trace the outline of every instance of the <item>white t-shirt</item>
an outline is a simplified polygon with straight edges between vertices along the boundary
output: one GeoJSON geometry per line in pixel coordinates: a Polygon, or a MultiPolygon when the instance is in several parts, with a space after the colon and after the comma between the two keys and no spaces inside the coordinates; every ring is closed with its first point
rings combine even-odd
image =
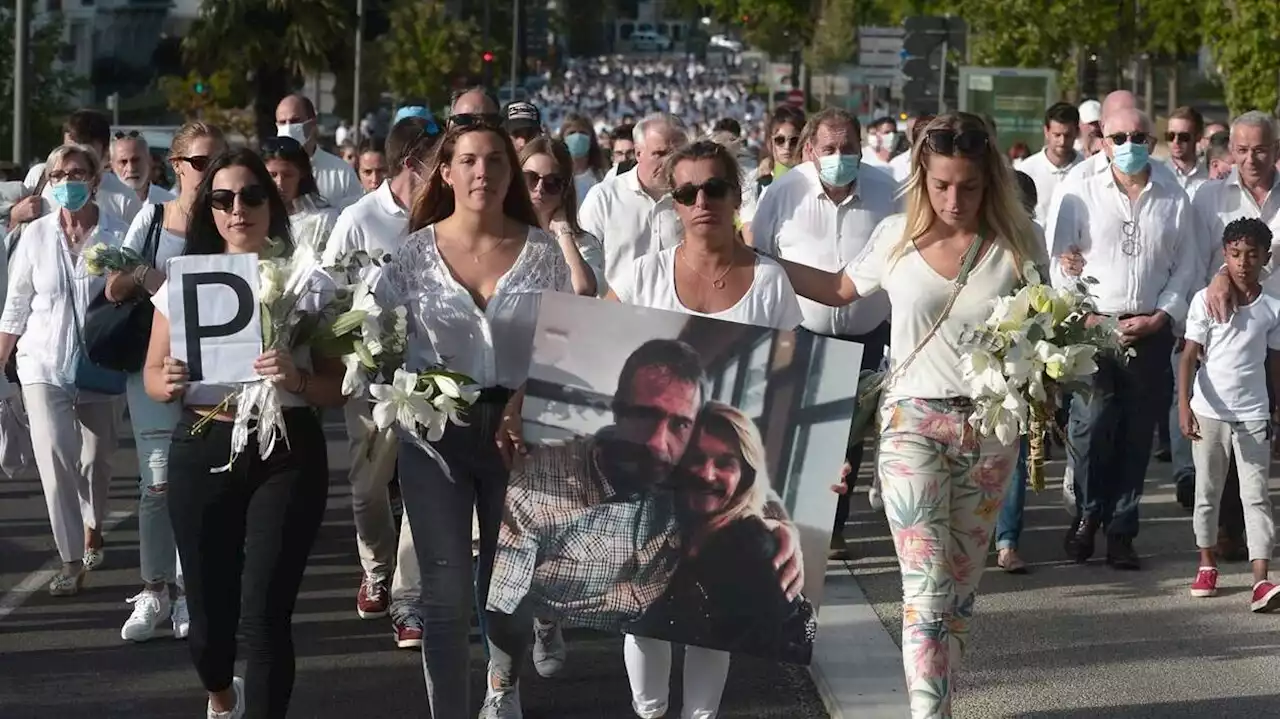
{"type": "Polygon", "coordinates": [[[588,191],[593,187],[601,182],[601,180],[594,169],[589,169],[574,176],[574,184],[576,191],[576,196],[579,208],[585,199],[588,191]]]}
{"type": "MultiPolygon", "coordinates": [[[[145,257],[144,250],[152,220],[157,212],[163,212],[161,205],[149,204],[135,216],[126,233],[122,246],[131,249],[145,257]]],[[[185,249],[185,239],[164,229],[162,224],[156,252],[155,267],[164,272],[168,260],[183,253],[185,249]]]]}
{"type": "Polygon", "coordinates": [[[391,190],[389,181],[384,181],[379,187],[342,211],[335,224],[323,254],[323,263],[327,266],[335,264],[339,258],[358,250],[380,258],[387,255],[394,255],[403,243],[408,231],[408,213],[397,202],[391,190]]]}
{"type": "Polygon", "coordinates": [[[1251,303],[1239,306],[1227,323],[1218,323],[1209,316],[1205,290],[1199,290],[1191,301],[1184,338],[1204,347],[1201,367],[1197,373],[1190,406],[1197,415],[1230,422],[1268,420],[1270,416],[1266,372],[1268,349],[1280,351],[1280,297],[1265,290],[1251,303]]]}
{"type": "MultiPolygon", "coordinates": [[[[845,267],[860,297],[866,297],[883,288],[888,295],[891,305],[890,365],[895,367],[913,352],[941,314],[953,290],[954,282],[935,271],[910,244],[895,258],[892,253],[902,240],[906,223],[906,214],[898,214],[887,218],[877,227],[864,254],[845,267]]],[[[926,343],[912,362],[884,391],[884,401],[914,398],[937,399],[971,396],[963,376],[959,338],[964,330],[987,320],[996,299],[1011,294],[1019,282],[1016,259],[1003,244],[993,242],[974,263],[967,283],[958,296],[952,310],[935,335],[926,343]]],[[[1042,265],[1045,258],[1032,258],[1042,265]]]]}
{"type": "Polygon", "coordinates": [[[757,254],[753,281],[747,292],[731,307],[722,311],[708,314],[695,311],[685,306],[678,297],[675,284],[676,247],[651,255],[645,255],[635,259],[631,272],[624,276],[623,282],[613,287],[615,295],[624,303],[758,326],[791,331],[799,326],[804,320],[797,297],[784,270],[777,262],[766,256],[757,254]]]}
{"type": "Polygon", "coordinates": [[[361,198],[365,194],[354,169],[341,158],[318,148],[311,157],[313,173],[320,195],[336,210],[340,210],[361,198]]]}

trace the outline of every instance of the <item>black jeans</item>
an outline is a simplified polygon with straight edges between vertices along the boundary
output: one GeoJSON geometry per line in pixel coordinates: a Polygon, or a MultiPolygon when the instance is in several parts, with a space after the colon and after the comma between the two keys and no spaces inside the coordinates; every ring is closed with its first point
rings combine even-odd
{"type": "Polygon", "coordinates": [[[1174,339],[1167,325],[1162,331],[1137,341],[1132,347],[1136,354],[1123,365],[1109,358],[1098,360],[1099,368],[1093,379],[1093,397],[1087,402],[1080,395],[1073,399],[1070,428],[1079,517],[1099,520],[1106,527],[1108,536],[1134,537],[1138,534],[1139,506],[1154,439],[1154,431],[1158,413],[1168,411],[1162,400],[1167,397],[1167,369],[1174,339]]]}
{"type": "MultiPolygon", "coordinates": [[[[851,436],[846,449],[846,461],[851,465],[851,471],[845,479],[846,492],[838,496],[837,505],[833,528],[833,535],[841,535],[847,522],[850,511],[850,501],[864,452],[864,444],[861,437],[855,438],[851,436]]],[[[863,352],[860,371],[878,369],[883,360],[890,338],[889,323],[885,322],[866,334],[853,336],[839,336],[838,339],[859,343],[863,345],[863,352]]]]}
{"type": "Polygon", "coordinates": [[[317,413],[306,407],[285,410],[290,450],[281,440],[269,458],[261,460],[255,436],[230,471],[216,474],[210,471],[227,463],[231,442],[231,423],[215,421],[195,435],[191,433],[197,414],[188,410],[174,431],[169,457],[169,511],[183,569],[191,623],[188,647],[204,688],[211,692],[226,690],[232,683],[237,646],[237,630],[243,631],[246,651],[245,704],[248,718],[274,719],[285,718],[296,674],[291,618],[307,561],[325,511],[329,481],[325,438],[317,413]]]}

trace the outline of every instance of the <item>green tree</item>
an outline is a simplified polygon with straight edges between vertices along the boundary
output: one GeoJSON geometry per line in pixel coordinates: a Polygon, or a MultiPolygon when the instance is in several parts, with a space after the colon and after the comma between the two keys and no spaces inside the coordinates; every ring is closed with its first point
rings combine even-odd
{"type": "MultiPolygon", "coordinates": [[[[435,107],[440,107],[447,103],[450,88],[456,79],[478,75],[483,71],[483,53],[481,33],[474,23],[450,17],[439,0],[400,0],[390,13],[390,31],[378,45],[383,77],[388,89],[399,96],[425,99],[435,107]]],[[[493,62],[500,71],[506,67],[498,55],[493,62]]]]}
{"type": "MultiPolygon", "coordinates": [[[[805,48],[812,40],[818,24],[816,20],[821,14],[823,0],[683,0],[688,12],[709,11],[716,20],[738,25],[742,28],[743,38],[748,44],[774,55],[782,55],[805,48]]],[[[850,46],[856,31],[856,26],[850,26],[848,32],[850,46]]]]}
{"type": "Polygon", "coordinates": [[[1202,8],[1196,4],[1180,0],[1140,0],[1138,22],[1141,30],[1138,34],[1139,49],[1148,55],[1149,61],[1146,65],[1146,91],[1149,106],[1154,105],[1153,96],[1154,64],[1164,65],[1167,72],[1167,90],[1168,110],[1172,111],[1178,104],[1179,61],[1187,56],[1196,54],[1204,41],[1202,8]]]}
{"type": "MultiPolygon", "coordinates": [[[[54,14],[50,22],[32,25],[29,41],[28,95],[27,114],[29,125],[29,148],[38,153],[45,152],[61,143],[61,123],[72,108],[72,98],[86,86],[84,78],[76,76],[60,66],[59,59],[65,45],[62,40],[63,28],[60,15],[54,14]]],[[[6,151],[12,145],[13,131],[12,113],[8,110],[13,107],[14,48],[14,0],[8,0],[0,5],[0,79],[0,140],[0,146],[6,151]]],[[[24,164],[32,158],[14,158],[18,162],[24,164]]]]}
{"type": "Polygon", "coordinates": [[[804,54],[805,61],[812,71],[818,73],[828,73],[834,71],[842,64],[856,60],[856,29],[860,23],[858,16],[858,0],[824,0],[820,17],[811,42],[804,54]]]}
{"type": "Polygon", "coordinates": [[[1224,2],[1207,2],[1203,7],[1207,41],[1222,76],[1227,105],[1232,115],[1256,109],[1268,112],[1275,111],[1277,104],[1277,70],[1280,66],[1280,4],[1272,0],[1228,0],[1224,2]]]}
{"type": "Polygon", "coordinates": [[[198,71],[208,74],[218,70],[224,70],[249,80],[254,88],[253,108],[259,136],[274,135],[274,112],[279,100],[295,89],[295,79],[308,73],[329,71],[329,57],[347,44],[347,28],[355,26],[351,4],[340,0],[203,0],[199,16],[184,41],[186,58],[198,71]]]}

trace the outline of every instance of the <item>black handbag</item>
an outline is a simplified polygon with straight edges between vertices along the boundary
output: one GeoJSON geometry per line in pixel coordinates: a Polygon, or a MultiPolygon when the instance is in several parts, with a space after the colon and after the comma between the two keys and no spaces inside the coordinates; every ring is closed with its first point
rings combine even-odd
{"type": "MultiPolygon", "coordinates": [[[[139,372],[144,364],[150,338],[154,308],[149,296],[139,290],[132,298],[119,302],[114,302],[106,298],[105,289],[89,303],[83,330],[86,354],[91,362],[103,368],[129,373],[139,372]]],[[[146,238],[141,257],[151,266],[155,266],[163,218],[163,205],[157,204],[146,238]]]]}

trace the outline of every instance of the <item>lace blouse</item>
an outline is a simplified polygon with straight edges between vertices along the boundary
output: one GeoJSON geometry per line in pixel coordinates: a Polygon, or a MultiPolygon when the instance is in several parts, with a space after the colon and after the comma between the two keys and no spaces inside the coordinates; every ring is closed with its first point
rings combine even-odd
{"type": "Polygon", "coordinates": [[[405,369],[419,372],[437,363],[472,377],[481,387],[519,388],[526,379],[530,365],[541,294],[545,291],[573,292],[569,268],[556,241],[541,229],[530,227],[525,245],[511,268],[498,281],[493,295],[484,309],[478,307],[468,290],[455,278],[439,252],[433,226],[424,227],[409,236],[374,285],[375,294],[389,306],[404,304],[408,310],[408,348],[405,369]]]}

